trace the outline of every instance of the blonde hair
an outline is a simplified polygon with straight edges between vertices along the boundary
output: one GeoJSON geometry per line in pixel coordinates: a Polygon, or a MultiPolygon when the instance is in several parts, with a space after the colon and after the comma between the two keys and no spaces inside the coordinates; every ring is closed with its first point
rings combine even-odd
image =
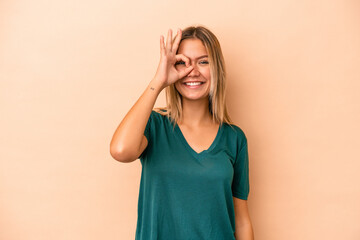
{"type": "MultiPolygon", "coordinates": [[[[182,36],[179,45],[180,46],[181,42],[186,39],[199,39],[205,47],[207,51],[210,65],[211,83],[209,95],[209,111],[212,116],[212,120],[221,124],[224,122],[229,124],[233,124],[227,111],[226,102],[226,77],[225,64],[219,41],[213,33],[206,27],[200,25],[196,26],[189,26],[182,31],[182,36]]],[[[173,84],[171,84],[165,88],[167,108],[153,108],[162,115],[166,115],[172,122],[175,128],[175,123],[182,117],[182,104],[181,96],[173,84]]],[[[173,43],[175,38],[174,36],[173,43]]]]}

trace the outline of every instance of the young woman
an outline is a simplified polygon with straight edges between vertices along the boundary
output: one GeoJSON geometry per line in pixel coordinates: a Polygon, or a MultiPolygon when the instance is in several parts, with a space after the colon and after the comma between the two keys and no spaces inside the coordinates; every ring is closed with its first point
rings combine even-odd
{"type": "Polygon", "coordinates": [[[142,240],[250,240],[254,239],[252,226],[248,211],[247,202],[249,191],[249,164],[247,139],[243,131],[232,123],[226,110],[225,95],[225,66],[220,45],[215,35],[204,26],[191,26],[183,30],[178,29],[176,37],[172,41],[172,32],[169,28],[165,46],[164,36],[160,36],[160,62],[155,75],[146,89],[124,118],[116,130],[110,144],[110,152],[113,158],[121,162],[128,163],[140,158],[142,169],[138,205],[138,216],[135,240],[142,240]],[[158,95],[164,88],[166,92],[167,107],[153,109],[158,95]]]}

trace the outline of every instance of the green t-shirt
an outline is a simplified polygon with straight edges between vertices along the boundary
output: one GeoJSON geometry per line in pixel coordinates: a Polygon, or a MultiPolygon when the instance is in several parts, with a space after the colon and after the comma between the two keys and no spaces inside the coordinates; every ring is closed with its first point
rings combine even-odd
{"type": "Polygon", "coordinates": [[[208,149],[198,153],[189,146],[177,123],[174,128],[169,118],[153,110],[152,111],[145,129],[144,134],[148,140],[148,145],[139,157],[142,165],[138,204],[138,215],[135,240],[235,240],[235,216],[232,196],[242,199],[247,200],[250,188],[249,183],[249,164],[247,139],[243,131],[236,125],[224,123],[220,126],[215,139],[208,149]]]}

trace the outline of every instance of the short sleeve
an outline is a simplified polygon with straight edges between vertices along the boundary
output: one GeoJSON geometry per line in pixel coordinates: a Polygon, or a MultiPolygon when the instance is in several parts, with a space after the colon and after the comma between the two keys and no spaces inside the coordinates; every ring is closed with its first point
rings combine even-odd
{"type": "Polygon", "coordinates": [[[143,158],[146,154],[150,144],[151,144],[151,129],[153,114],[154,111],[152,109],[152,111],[146,125],[144,132],[144,134],[148,141],[148,145],[147,146],[144,150],[139,157],[139,158],[143,158]]]}
{"type": "Polygon", "coordinates": [[[233,167],[234,167],[234,173],[232,185],[232,190],[233,196],[241,199],[246,200],[248,199],[249,191],[250,191],[249,176],[249,164],[248,147],[246,137],[245,140],[244,140],[239,148],[233,167]]]}

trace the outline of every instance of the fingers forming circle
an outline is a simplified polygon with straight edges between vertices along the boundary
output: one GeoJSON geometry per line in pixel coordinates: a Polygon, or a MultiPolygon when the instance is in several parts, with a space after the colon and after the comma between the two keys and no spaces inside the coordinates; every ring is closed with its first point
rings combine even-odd
{"type": "Polygon", "coordinates": [[[176,61],[183,60],[185,63],[187,68],[188,67],[190,66],[189,57],[188,59],[185,55],[181,54],[177,54],[176,56],[175,54],[176,61]]]}

